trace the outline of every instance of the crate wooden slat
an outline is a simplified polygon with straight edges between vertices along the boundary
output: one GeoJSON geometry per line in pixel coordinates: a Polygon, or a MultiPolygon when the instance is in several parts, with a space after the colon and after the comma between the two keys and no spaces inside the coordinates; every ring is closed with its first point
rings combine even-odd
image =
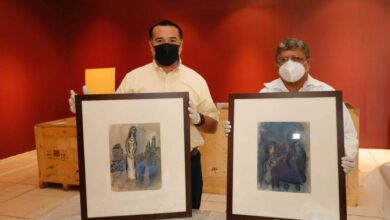
{"type": "Polygon", "coordinates": [[[68,189],[69,185],[79,185],[78,155],[77,150],[77,135],[75,117],[63,119],[36,124],[34,128],[39,171],[39,181],[40,187],[45,187],[49,183],[56,183],[63,184],[64,191],[68,189]]]}

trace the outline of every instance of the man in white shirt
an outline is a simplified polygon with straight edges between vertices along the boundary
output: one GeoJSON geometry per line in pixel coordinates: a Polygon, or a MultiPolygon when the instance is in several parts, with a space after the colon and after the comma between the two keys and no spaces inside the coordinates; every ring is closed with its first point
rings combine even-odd
{"type": "MultiPolygon", "coordinates": [[[[154,60],[150,63],[138,68],[128,73],[122,81],[119,87],[117,88],[116,93],[142,93],[165,92],[189,92],[190,101],[189,106],[189,116],[191,120],[190,129],[191,155],[192,187],[192,208],[199,209],[200,205],[203,185],[201,168],[200,153],[197,148],[205,143],[199,131],[210,133],[215,133],[219,118],[219,113],[211,97],[206,81],[198,73],[181,63],[180,54],[182,50],[183,42],[183,34],[181,28],[176,24],[168,20],[164,20],[152,26],[149,31],[149,44],[154,60]]],[[[71,97],[69,101],[72,110],[74,113],[74,92],[71,90],[71,97]]]]}
{"type": "MultiPolygon", "coordinates": [[[[313,78],[309,73],[310,68],[309,63],[311,57],[308,46],[304,42],[294,38],[289,38],[280,42],[276,49],[275,60],[279,68],[279,78],[264,84],[264,88],[260,90],[260,93],[279,92],[290,92],[313,91],[332,91],[335,89],[324,83],[313,78]]],[[[355,165],[355,158],[358,148],[358,144],[357,135],[352,120],[346,107],[343,104],[343,111],[344,137],[345,155],[342,159],[342,166],[345,173],[351,172],[355,165]]],[[[230,132],[231,128],[230,122],[228,120],[224,125],[227,136],[230,132]]]]}

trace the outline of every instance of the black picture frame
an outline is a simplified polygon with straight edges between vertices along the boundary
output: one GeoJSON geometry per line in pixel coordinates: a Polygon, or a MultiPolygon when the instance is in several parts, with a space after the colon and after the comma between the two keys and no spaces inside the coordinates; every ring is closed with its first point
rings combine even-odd
{"type": "MultiPolygon", "coordinates": [[[[123,94],[81,95],[76,96],[78,156],[79,162],[81,215],[82,219],[147,219],[188,217],[192,216],[191,199],[190,143],[188,109],[189,97],[188,92],[174,92],[172,93],[145,93],[123,94]],[[116,129],[132,125],[142,126],[149,123],[158,128],[160,160],[160,188],[149,190],[144,189],[113,191],[112,164],[110,169],[110,150],[114,149],[110,145],[112,126],[116,129]]],[[[122,180],[126,184],[130,184],[131,180],[122,180]]],[[[153,173],[150,168],[145,172],[153,173]]],[[[125,164],[127,170],[129,165],[125,164]]],[[[137,169],[137,180],[139,175],[137,169]]],[[[148,181],[152,182],[150,176],[148,181]]]]}
{"type": "Polygon", "coordinates": [[[325,91],[321,92],[260,93],[252,94],[231,94],[229,98],[229,120],[233,126],[228,141],[228,171],[227,206],[227,219],[301,219],[310,213],[327,215],[334,219],[347,220],[346,204],[345,175],[341,167],[341,158],[344,154],[343,115],[342,91],[325,91]],[[305,182],[295,182],[296,189],[290,187],[292,182],[292,178],[282,177],[282,168],[286,167],[289,149],[298,149],[288,144],[298,142],[286,139],[292,133],[284,132],[294,126],[304,127],[301,134],[305,136],[305,158],[300,160],[305,162],[305,182]],[[265,162],[261,163],[261,158],[266,158],[266,154],[271,152],[273,156],[273,166],[268,166],[270,178],[266,178],[265,162]],[[276,145],[268,148],[274,148],[267,152],[265,147],[267,141],[276,145]],[[307,184],[304,192],[300,184],[307,184]],[[283,187],[282,181],[286,181],[288,187],[283,187]],[[310,186],[308,186],[308,178],[310,178],[310,186]],[[275,152],[281,152],[279,156],[275,152]],[[289,192],[292,188],[295,192],[289,192]],[[276,166],[282,167],[278,170],[276,166]]]}

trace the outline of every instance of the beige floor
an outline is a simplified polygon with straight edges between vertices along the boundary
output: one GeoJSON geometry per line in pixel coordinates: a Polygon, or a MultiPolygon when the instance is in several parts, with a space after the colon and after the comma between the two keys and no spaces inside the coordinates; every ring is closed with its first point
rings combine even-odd
{"type": "MultiPolygon", "coordinates": [[[[70,200],[73,197],[79,194],[77,187],[72,188],[68,191],[63,191],[61,186],[53,184],[46,188],[40,189],[38,185],[38,172],[36,155],[36,151],[30,151],[16,156],[0,160],[0,220],[31,219],[36,219],[48,212],[70,200]]],[[[378,171],[378,166],[390,160],[390,150],[368,149],[361,149],[359,154],[360,158],[359,174],[360,196],[358,207],[348,207],[348,219],[357,220],[375,220],[384,219],[383,215],[382,202],[383,198],[381,177],[378,171]]],[[[221,195],[203,193],[201,210],[217,212],[226,212],[226,195],[221,195]]]]}

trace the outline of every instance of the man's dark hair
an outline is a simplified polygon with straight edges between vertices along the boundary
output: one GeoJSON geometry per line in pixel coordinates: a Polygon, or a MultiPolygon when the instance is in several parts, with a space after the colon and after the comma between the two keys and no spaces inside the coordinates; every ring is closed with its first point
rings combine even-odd
{"type": "Polygon", "coordinates": [[[307,60],[308,58],[308,61],[311,57],[310,52],[308,45],[304,42],[298,39],[294,38],[288,38],[283,40],[278,44],[278,45],[275,52],[275,60],[277,60],[278,55],[283,51],[297,49],[295,48],[300,48],[304,53],[307,60]]]}
{"type": "Polygon", "coordinates": [[[180,38],[183,39],[183,33],[181,28],[176,24],[169,20],[165,20],[161,21],[153,25],[149,30],[149,39],[151,40],[153,37],[153,31],[156,26],[171,26],[177,28],[179,32],[180,38]]]}

